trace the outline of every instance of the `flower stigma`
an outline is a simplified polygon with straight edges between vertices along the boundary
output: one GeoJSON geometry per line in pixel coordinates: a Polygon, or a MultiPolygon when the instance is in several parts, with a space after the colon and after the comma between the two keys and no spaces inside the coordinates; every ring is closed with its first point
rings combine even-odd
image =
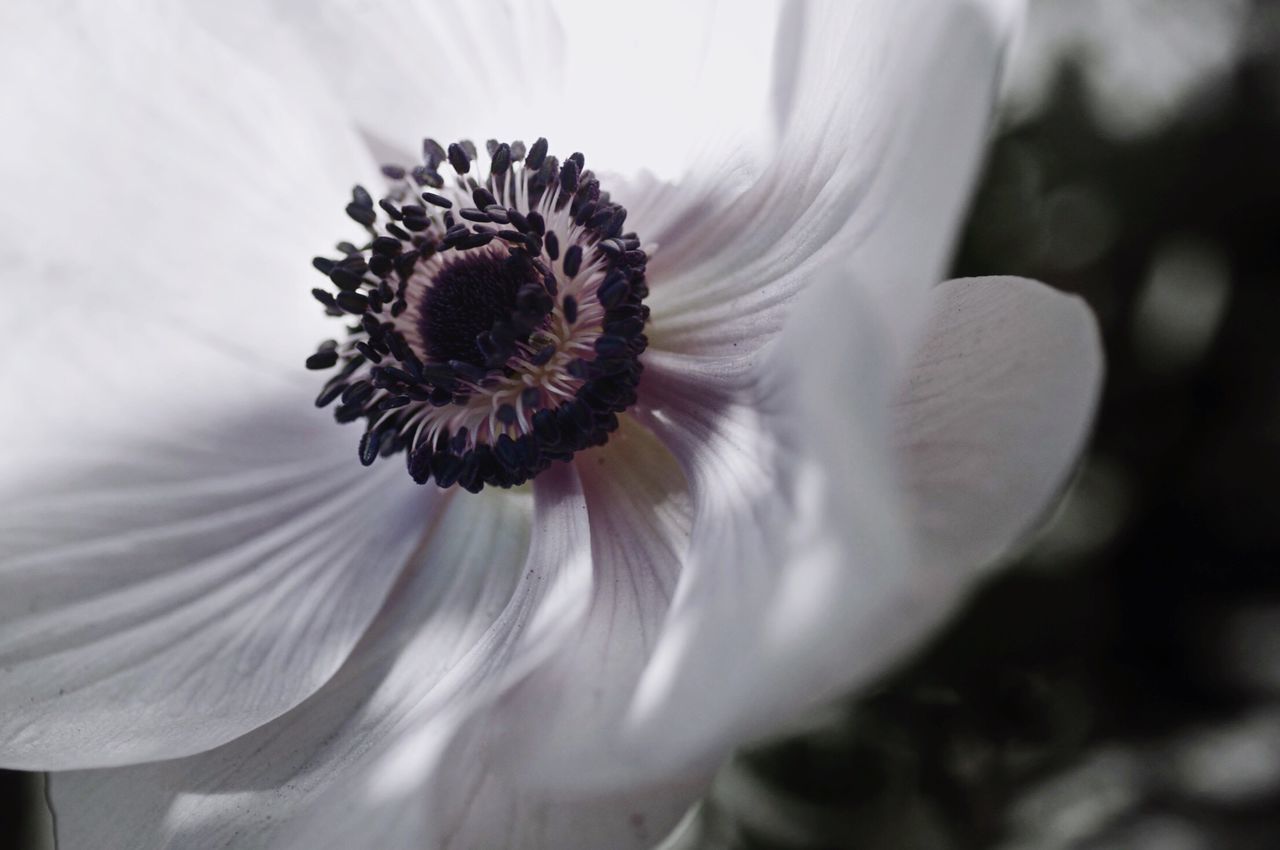
{"type": "Polygon", "coordinates": [[[487,142],[487,175],[473,143],[465,140],[443,147],[431,138],[423,142],[423,164],[411,168],[383,165],[389,192],[376,204],[367,189],[356,185],[346,213],[368,232],[364,244],[338,243],[341,258],[316,257],[312,263],[336,288],[311,290],[330,316],[356,318],[346,329],[345,341],[325,340],[305,363],[311,370],[338,368],[315,400],[319,408],[337,402],[335,417],[339,423],[366,420],[358,451],[363,464],[404,451],[412,479],[477,492],[485,486],[510,487],[522,484],[556,461],[567,461],[580,449],[604,444],[618,425],[618,415],[635,402],[649,309],[644,304],[646,255],[635,232],[623,232],[627,211],[609,198],[579,152],[559,163],[542,137],[532,144],[487,142]]]}

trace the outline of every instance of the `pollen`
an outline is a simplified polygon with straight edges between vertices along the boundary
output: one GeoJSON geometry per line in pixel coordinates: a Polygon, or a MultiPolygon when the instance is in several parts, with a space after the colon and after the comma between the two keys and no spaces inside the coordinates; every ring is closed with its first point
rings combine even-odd
{"type": "Polygon", "coordinates": [[[367,234],[359,243],[338,243],[339,258],[315,257],[312,265],[327,277],[331,287],[311,290],[329,315],[349,320],[344,341],[327,340],[305,361],[308,369],[337,369],[316,398],[317,407],[333,406],[339,423],[364,422],[357,452],[365,465],[402,452],[414,481],[478,492],[486,485],[512,488],[585,448],[605,443],[618,425],[618,415],[635,402],[649,312],[644,303],[646,254],[636,233],[624,231],[627,210],[611,200],[579,152],[559,162],[542,137],[532,144],[488,142],[483,157],[469,140],[444,146],[425,139],[421,165],[385,165],[386,192],[376,204],[367,189],[356,185],[346,212],[367,234]]]}

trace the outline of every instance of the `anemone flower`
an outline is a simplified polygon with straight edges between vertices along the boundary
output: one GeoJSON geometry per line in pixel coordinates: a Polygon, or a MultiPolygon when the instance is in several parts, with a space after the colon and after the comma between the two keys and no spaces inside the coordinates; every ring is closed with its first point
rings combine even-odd
{"type": "Polygon", "coordinates": [[[314,6],[8,4],[4,13],[4,187],[6,461],[0,523],[0,749],[5,766],[46,772],[61,847],[642,847],[660,840],[732,748],[786,728],[825,701],[867,682],[916,644],[1047,508],[1080,451],[1097,393],[1101,360],[1094,325],[1080,302],[1023,279],[939,281],[981,150],[1014,4],[989,0],[849,0],[824,4],[690,6],[607,12],[592,4],[325,4],[314,6]]]}

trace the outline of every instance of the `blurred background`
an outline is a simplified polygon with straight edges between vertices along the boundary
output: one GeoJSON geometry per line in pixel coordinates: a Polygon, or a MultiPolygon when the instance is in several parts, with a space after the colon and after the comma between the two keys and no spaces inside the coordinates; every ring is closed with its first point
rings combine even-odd
{"type": "MultiPolygon", "coordinates": [[[[966,610],[915,659],[862,698],[835,708],[819,730],[742,755],[723,770],[712,793],[670,848],[857,848],[861,850],[1276,850],[1280,845],[1280,427],[1280,0],[1033,0],[1029,28],[1009,69],[1000,127],[956,260],[955,275],[1021,274],[1086,297],[1104,328],[1109,375],[1092,449],[1061,509],[1027,554],[979,591],[966,610]]],[[[21,846],[42,795],[38,777],[0,772],[0,846],[21,846]]]]}
{"type": "Polygon", "coordinates": [[[741,756],[721,773],[716,788],[674,847],[896,850],[1273,850],[1280,847],[1280,2],[1256,0],[1032,0],[1030,24],[1010,66],[998,135],[956,258],[954,275],[1020,274],[1085,297],[1101,320],[1109,374],[1093,445],[1064,504],[1028,554],[986,586],[925,652],[872,693],[835,711],[821,730],[741,756]]]}

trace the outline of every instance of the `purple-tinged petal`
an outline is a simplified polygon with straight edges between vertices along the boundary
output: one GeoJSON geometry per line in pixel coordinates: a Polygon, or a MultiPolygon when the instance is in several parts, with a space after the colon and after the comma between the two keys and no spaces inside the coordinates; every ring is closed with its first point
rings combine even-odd
{"type": "Polygon", "coordinates": [[[590,573],[586,512],[574,469],[560,465],[536,479],[532,541],[529,499],[522,493],[456,494],[438,515],[423,549],[396,585],[374,624],[334,678],[296,709],[228,745],[188,758],[132,767],[51,775],[50,787],[63,847],[211,846],[229,843],[281,847],[296,838],[308,847],[376,846],[381,848],[439,846],[445,834],[466,824],[470,795],[484,778],[486,766],[481,760],[453,758],[483,727],[491,702],[541,663],[583,616],[590,573]]]}
{"type": "Polygon", "coordinates": [[[6,356],[0,359],[0,389],[7,400],[0,438],[9,449],[0,494],[0,764],[32,768],[84,767],[182,755],[221,744],[294,707],[332,675],[361,635],[424,530],[433,499],[391,468],[368,474],[355,461],[355,440],[312,406],[318,383],[301,362],[328,330],[305,291],[306,257],[324,247],[314,234],[334,232],[352,173],[365,165],[357,139],[340,127],[317,138],[314,127],[331,104],[317,81],[295,71],[286,46],[256,61],[179,10],[22,3],[5,6],[3,112],[19,116],[2,140],[0,223],[6,356]]]}
{"type": "Polygon", "coordinates": [[[936,289],[926,341],[916,355],[907,384],[897,401],[895,434],[922,557],[954,569],[988,566],[1019,543],[1051,506],[1080,455],[1092,421],[1101,386],[1103,357],[1095,319],[1081,300],[1064,295],[1034,281],[1017,278],[976,278],[949,281],[936,289]]]}
{"type": "Polygon", "coordinates": [[[708,181],[695,174],[673,191],[650,179],[614,193],[634,211],[627,224],[657,247],[648,265],[653,316],[649,333],[653,348],[698,357],[750,358],[781,329],[789,304],[827,262],[844,263],[868,291],[865,307],[889,331],[893,354],[904,364],[918,334],[932,283],[940,280],[985,141],[997,79],[1010,25],[1004,0],[910,0],[894,3],[843,2],[791,4],[781,40],[779,74],[793,74],[776,159],[742,190],[730,176],[708,181]]]}
{"type": "Polygon", "coordinates": [[[921,634],[952,598],[950,588],[911,568],[910,547],[893,470],[888,415],[893,370],[886,336],[860,303],[865,293],[835,268],[806,295],[779,343],[757,369],[732,372],[713,359],[694,371],[687,358],[651,359],[644,419],[681,460],[696,504],[691,549],[667,622],[640,685],[621,744],[631,750],[630,775],[667,775],[723,758],[731,747],[795,719],[800,712],[873,676],[921,634]]]}
{"type": "MultiPolygon", "coordinates": [[[[493,724],[496,739],[493,748],[504,761],[505,770],[549,791],[566,785],[580,795],[590,773],[627,774],[631,757],[620,736],[641,675],[659,639],[681,568],[687,555],[693,507],[684,475],[672,454],[648,431],[628,420],[606,446],[583,456],[578,464],[588,505],[593,563],[593,588],[590,611],[572,640],[527,680],[503,699],[493,724]]],[[[683,778],[709,777],[697,772],[683,778]]]]}

